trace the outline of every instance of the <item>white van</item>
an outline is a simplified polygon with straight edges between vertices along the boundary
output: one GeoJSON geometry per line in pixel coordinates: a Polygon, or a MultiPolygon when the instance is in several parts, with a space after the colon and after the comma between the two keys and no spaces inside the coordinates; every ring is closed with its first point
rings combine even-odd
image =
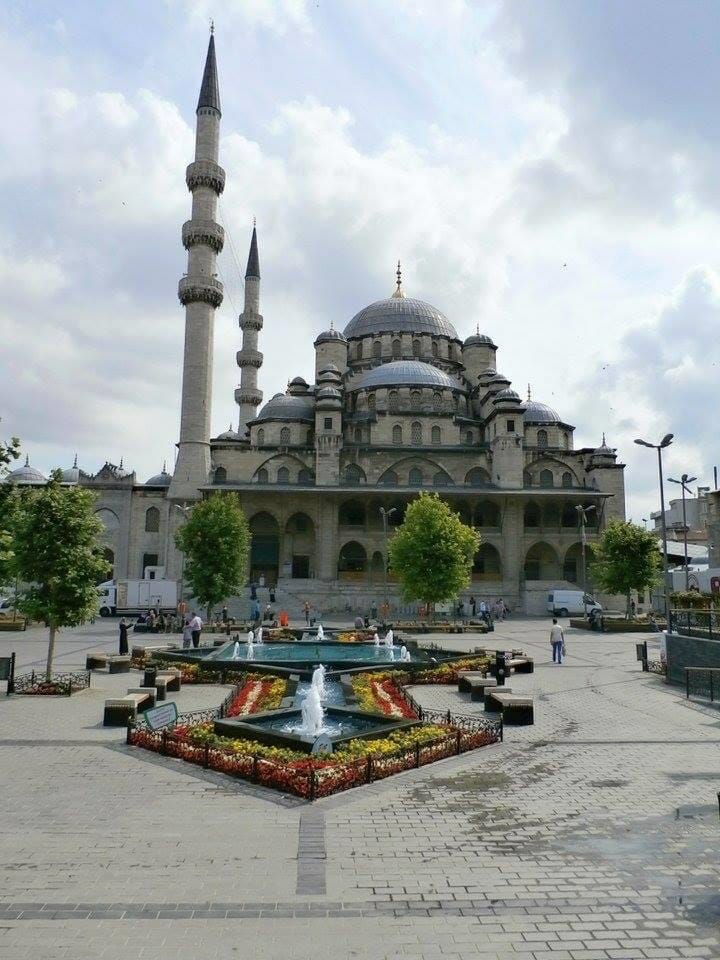
{"type": "Polygon", "coordinates": [[[594,598],[580,590],[554,590],[549,593],[547,599],[547,611],[552,615],[564,617],[578,615],[583,615],[587,608],[588,615],[593,609],[602,613],[603,608],[594,598]]]}

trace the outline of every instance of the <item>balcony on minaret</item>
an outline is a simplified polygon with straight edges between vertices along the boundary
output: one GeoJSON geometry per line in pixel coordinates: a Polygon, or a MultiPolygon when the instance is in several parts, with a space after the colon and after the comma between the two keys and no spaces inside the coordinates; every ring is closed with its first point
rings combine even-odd
{"type": "Polygon", "coordinates": [[[197,244],[204,244],[210,247],[216,253],[220,253],[224,245],[224,228],[214,221],[203,219],[191,219],[184,223],[182,229],[182,243],[186,250],[197,244]]]}
{"type": "Polygon", "coordinates": [[[255,407],[261,403],[263,396],[263,392],[256,388],[242,386],[235,389],[234,393],[234,397],[237,404],[246,404],[255,407]]]}
{"type": "Polygon", "coordinates": [[[200,186],[209,187],[219,194],[223,192],[225,184],[225,171],[221,166],[212,160],[202,159],[190,163],[186,169],[186,182],[188,189],[192,191],[200,186]]]}
{"type": "Polygon", "coordinates": [[[223,300],[223,284],[215,278],[207,277],[188,277],[182,277],[179,283],[178,294],[180,301],[184,306],[193,302],[205,302],[216,308],[220,306],[223,300]]]}
{"type": "Polygon", "coordinates": [[[238,367],[250,367],[261,368],[263,361],[263,354],[259,351],[250,349],[245,347],[237,352],[236,358],[238,367]]]}

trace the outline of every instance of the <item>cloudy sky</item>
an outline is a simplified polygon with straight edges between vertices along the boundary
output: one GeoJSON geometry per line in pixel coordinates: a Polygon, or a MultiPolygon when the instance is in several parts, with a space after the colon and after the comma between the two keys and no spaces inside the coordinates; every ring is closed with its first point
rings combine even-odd
{"type": "Polygon", "coordinates": [[[227,294],[216,323],[213,427],[217,433],[235,421],[242,277],[253,216],[258,217],[265,323],[260,384],[267,399],[296,374],[311,378],[313,336],[334,321],[340,328],[365,304],[392,292],[396,259],[402,259],[406,290],[446,311],[463,338],[478,326],[499,344],[498,365],[519,390],[551,404],[576,426],[576,445],[599,444],[603,430],[627,466],[628,514],[638,520],[656,506],[656,461],[631,440],[677,434],[667,458],[670,475],[687,471],[709,482],[719,457],[717,402],[720,335],[720,6],[704,0],[508,0],[107,0],[5,0],[0,36],[0,69],[5,115],[0,165],[0,275],[2,279],[0,401],[3,435],[18,434],[36,467],[69,466],[76,451],[87,471],[121,458],[144,479],[175,457],[184,322],[175,291],[186,262],[179,231],[191,208],[183,173],[192,156],[194,115],[211,16],[215,17],[223,112],[221,161],[228,175],[220,216],[231,238],[219,263],[227,294]]]}

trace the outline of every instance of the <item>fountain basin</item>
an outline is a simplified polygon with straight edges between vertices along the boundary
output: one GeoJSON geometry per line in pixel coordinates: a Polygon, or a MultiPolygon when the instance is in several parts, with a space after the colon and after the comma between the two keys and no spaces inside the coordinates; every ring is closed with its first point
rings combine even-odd
{"type": "MultiPolygon", "coordinates": [[[[300,710],[295,708],[285,708],[246,716],[239,718],[219,719],[214,722],[214,731],[217,735],[237,739],[249,739],[271,746],[293,749],[310,753],[316,737],[296,733],[292,729],[301,727],[302,717],[300,710]]],[[[323,733],[331,740],[334,750],[351,740],[381,738],[393,732],[418,726],[421,720],[395,719],[368,712],[328,705],[325,709],[325,723],[323,733]]]]}

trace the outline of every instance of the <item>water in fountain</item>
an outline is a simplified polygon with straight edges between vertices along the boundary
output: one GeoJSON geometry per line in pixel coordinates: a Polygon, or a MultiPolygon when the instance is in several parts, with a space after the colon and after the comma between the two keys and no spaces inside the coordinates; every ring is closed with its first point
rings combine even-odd
{"type": "Polygon", "coordinates": [[[254,642],[254,633],[252,629],[251,628],[248,632],[247,637],[247,643],[250,647],[254,642]]]}
{"type": "Polygon", "coordinates": [[[246,659],[250,660],[254,659],[254,646],[252,642],[248,642],[247,647],[246,659]]]}
{"type": "Polygon", "coordinates": [[[257,629],[255,637],[255,641],[258,645],[262,645],[264,643],[263,634],[263,628],[261,624],[257,629]]]}
{"type": "Polygon", "coordinates": [[[389,628],[386,633],[384,640],[384,644],[388,649],[392,649],[394,640],[393,629],[389,628]]]}
{"type": "Polygon", "coordinates": [[[324,631],[322,626],[323,625],[319,623],[317,627],[317,640],[318,642],[322,642],[324,638],[324,631]]]}
{"type": "Polygon", "coordinates": [[[326,700],[325,677],[326,671],[324,666],[321,663],[313,672],[311,682],[311,687],[317,688],[321,701],[326,700]]]}
{"type": "Polygon", "coordinates": [[[240,656],[240,645],[238,641],[235,641],[233,649],[233,659],[238,659],[240,656]]]}
{"type": "Polygon", "coordinates": [[[411,658],[410,654],[405,645],[401,645],[400,656],[401,661],[406,662],[410,662],[411,658]]]}
{"type": "Polygon", "coordinates": [[[294,730],[302,736],[309,736],[316,737],[323,731],[324,719],[324,709],[321,701],[319,687],[313,683],[307,695],[304,699],[301,706],[302,724],[294,730]]]}

